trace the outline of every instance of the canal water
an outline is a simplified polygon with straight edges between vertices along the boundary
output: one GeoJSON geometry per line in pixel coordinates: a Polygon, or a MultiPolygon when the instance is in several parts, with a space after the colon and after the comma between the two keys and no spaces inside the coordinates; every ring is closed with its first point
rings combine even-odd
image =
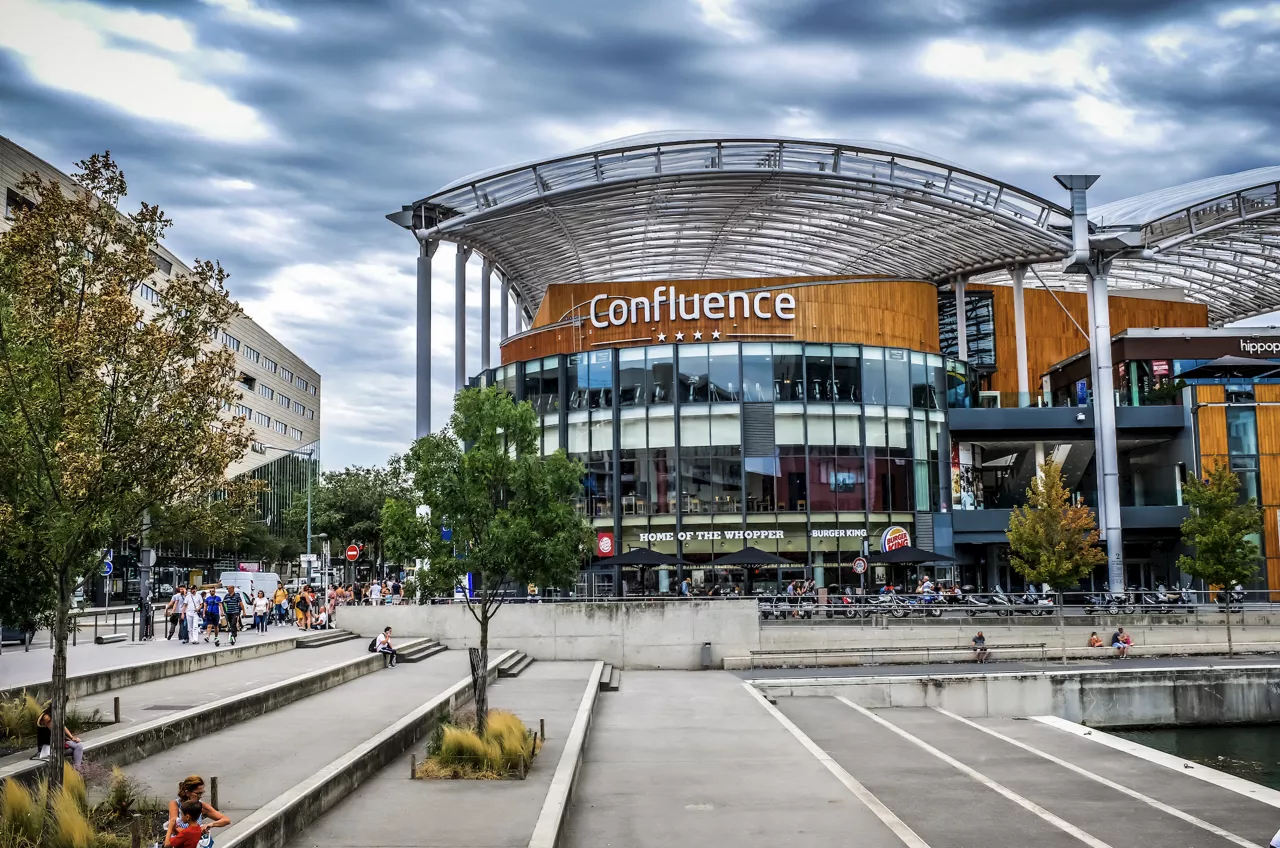
{"type": "Polygon", "coordinates": [[[1119,731],[1110,731],[1115,735],[1182,758],[1280,790],[1280,725],[1240,726],[1171,728],[1119,731]]]}

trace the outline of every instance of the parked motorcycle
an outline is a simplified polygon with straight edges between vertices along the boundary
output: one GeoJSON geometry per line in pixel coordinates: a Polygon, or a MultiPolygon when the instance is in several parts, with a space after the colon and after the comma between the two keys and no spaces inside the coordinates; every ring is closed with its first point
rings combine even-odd
{"type": "Polygon", "coordinates": [[[1104,614],[1117,615],[1122,614],[1131,615],[1137,611],[1131,595],[1125,594],[1116,594],[1105,590],[1103,593],[1088,595],[1084,609],[1086,614],[1104,614]]]}

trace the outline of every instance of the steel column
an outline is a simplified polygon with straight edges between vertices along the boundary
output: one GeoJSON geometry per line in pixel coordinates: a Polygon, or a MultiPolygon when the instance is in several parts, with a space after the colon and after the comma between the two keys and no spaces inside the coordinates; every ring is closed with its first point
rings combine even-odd
{"type": "Polygon", "coordinates": [[[419,241],[420,251],[417,261],[416,348],[416,439],[431,434],[432,377],[431,372],[432,359],[431,354],[432,308],[431,288],[432,284],[432,258],[438,246],[438,241],[426,239],[419,241]]]}
{"type": "Polygon", "coordinates": [[[1027,407],[1031,405],[1030,398],[1029,382],[1023,282],[1026,271],[1025,266],[1014,266],[1010,271],[1013,287],[1018,397],[1018,407],[1027,407]]]}
{"type": "Polygon", "coordinates": [[[458,245],[455,266],[455,391],[460,391],[466,387],[466,334],[465,330],[466,314],[466,266],[472,252],[471,248],[458,245]]]}
{"type": "Polygon", "coordinates": [[[482,263],[481,280],[481,369],[486,371],[490,368],[491,354],[491,289],[492,261],[487,257],[483,257],[482,263]]]}
{"type": "Polygon", "coordinates": [[[965,279],[957,277],[952,284],[955,297],[955,301],[957,336],[957,359],[968,362],[967,337],[967,313],[965,301],[965,279]]]}
{"type": "Polygon", "coordinates": [[[503,272],[501,283],[500,322],[501,327],[500,334],[500,340],[504,341],[511,335],[509,311],[511,296],[511,286],[507,275],[503,272]]]}
{"type": "Polygon", "coordinates": [[[1122,592],[1125,586],[1120,508],[1114,381],[1106,270],[1109,263],[1100,263],[1099,272],[1088,276],[1091,357],[1093,384],[1095,447],[1099,486],[1099,522],[1108,551],[1108,579],[1112,592],[1122,592]]]}

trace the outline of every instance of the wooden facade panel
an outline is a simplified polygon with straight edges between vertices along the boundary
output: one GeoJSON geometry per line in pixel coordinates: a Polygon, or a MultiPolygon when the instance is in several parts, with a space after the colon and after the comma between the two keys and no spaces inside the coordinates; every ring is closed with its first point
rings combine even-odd
{"type": "MultiPolygon", "coordinates": [[[[1263,455],[1259,457],[1260,467],[1259,496],[1261,505],[1280,507],[1280,455],[1263,455]]],[[[1271,549],[1280,556],[1280,545],[1271,549]]]]}
{"type": "MultiPolygon", "coordinates": [[[[1257,427],[1260,454],[1280,454],[1280,405],[1274,406],[1260,405],[1267,403],[1280,403],[1280,384],[1256,384],[1254,388],[1256,401],[1260,404],[1256,409],[1257,427]]],[[[1280,504],[1280,499],[1268,502],[1280,504]]]]}
{"type": "MultiPolygon", "coordinates": [[[[845,282],[834,285],[801,285],[772,289],[773,301],[783,292],[793,295],[796,303],[794,320],[737,316],[718,319],[670,320],[667,304],[653,320],[601,328],[593,326],[584,307],[575,310],[585,316],[580,326],[546,326],[598,295],[652,298],[659,283],[577,284],[550,287],[534,325],[547,328],[507,342],[501,349],[504,363],[557,354],[584,351],[613,346],[639,346],[660,343],[659,333],[666,334],[666,342],[676,342],[675,333],[684,332],[683,341],[804,341],[826,343],[857,343],[930,352],[938,352],[937,292],[933,284],[918,282],[845,282]]],[[[678,294],[691,295],[785,285],[797,278],[764,280],[720,281],[692,281],[673,283],[678,294]]]]}
{"type": "MultiPolygon", "coordinates": [[[[1224,455],[1228,454],[1227,445],[1226,411],[1224,407],[1201,407],[1196,414],[1201,456],[1224,455]]],[[[1223,402],[1225,397],[1224,387],[1220,385],[1201,385],[1194,388],[1197,403],[1206,403],[1223,402]]],[[[1202,461],[1202,470],[1206,467],[1202,461]]]]}
{"type": "MultiPolygon", "coordinates": [[[[1027,335],[1029,385],[1033,394],[1039,390],[1041,376],[1053,365],[1088,348],[1088,338],[1080,330],[1088,331],[1088,309],[1085,294],[1073,292],[1051,292],[1027,284],[1024,288],[1024,306],[1027,335]]],[[[1126,329],[1144,327],[1208,327],[1207,306],[1200,304],[1117,296],[1113,293],[1109,299],[1111,328],[1113,335],[1126,329]]],[[[1018,390],[1016,363],[1016,342],[1012,287],[972,284],[968,291],[993,291],[997,360],[1000,367],[991,377],[991,390],[1013,392],[1018,390]]]]}

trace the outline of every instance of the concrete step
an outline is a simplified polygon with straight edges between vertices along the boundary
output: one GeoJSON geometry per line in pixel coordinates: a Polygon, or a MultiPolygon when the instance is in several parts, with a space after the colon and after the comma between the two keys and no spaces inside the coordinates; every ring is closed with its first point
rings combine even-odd
{"type": "Polygon", "coordinates": [[[422,661],[445,651],[447,647],[435,641],[427,641],[422,644],[415,646],[404,651],[399,652],[399,662],[406,663],[414,663],[422,661]]]}
{"type": "Polygon", "coordinates": [[[332,630],[330,631],[319,631],[299,637],[296,643],[296,648],[318,648],[360,638],[357,634],[342,630],[332,630]]]}
{"type": "Polygon", "coordinates": [[[609,686],[613,669],[612,664],[604,663],[602,672],[598,682],[599,691],[608,691],[609,686]]]}
{"type": "Polygon", "coordinates": [[[517,651],[515,652],[498,666],[498,675],[500,678],[513,677],[519,672],[514,671],[515,667],[527,657],[525,653],[517,651]]]}
{"type": "Polygon", "coordinates": [[[534,662],[533,658],[526,655],[522,654],[520,660],[508,670],[508,677],[517,677],[534,662]]]}
{"type": "Polygon", "coordinates": [[[617,668],[612,668],[606,691],[618,691],[620,687],[621,670],[617,668]]]}

